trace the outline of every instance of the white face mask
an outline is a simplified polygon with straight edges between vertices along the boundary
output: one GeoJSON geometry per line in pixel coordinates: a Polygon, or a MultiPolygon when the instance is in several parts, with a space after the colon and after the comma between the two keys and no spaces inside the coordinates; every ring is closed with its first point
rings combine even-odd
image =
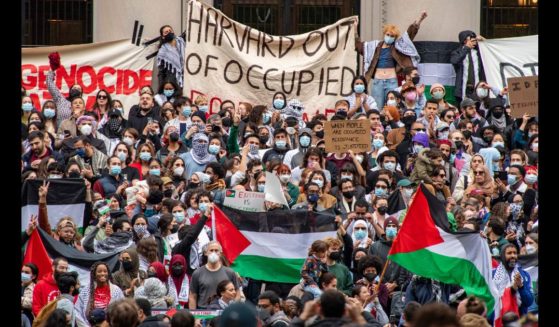
{"type": "Polygon", "coordinates": [[[404,187],[403,193],[404,197],[405,197],[409,199],[413,194],[414,189],[413,191],[413,189],[405,188],[404,187]]]}
{"type": "Polygon", "coordinates": [[[122,140],[124,143],[130,146],[133,145],[134,141],[132,138],[128,137],[124,137],[122,140]]]}
{"type": "Polygon", "coordinates": [[[291,179],[291,175],[287,174],[283,175],[282,174],[279,178],[282,183],[287,183],[291,179]]]}
{"type": "Polygon", "coordinates": [[[80,127],[80,131],[83,135],[88,136],[91,134],[92,130],[92,126],[90,125],[83,125],[80,127]]]}
{"type": "Polygon", "coordinates": [[[213,252],[208,255],[208,262],[213,263],[217,263],[219,260],[219,255],[217,253],[213,252]]]}
{"type": "Polygon", "coordinates": [[[174,176],[182,176],[184,172],[184,167],[178,167],[173,170],[174,176]]]}
{"type": "Polygon", "coordinates": [[[536,248],[532,245],[531,244],[527,244],[525,248],[526,248],[526,250],[527,254],[531,254],[536,252],[536,248]]]}

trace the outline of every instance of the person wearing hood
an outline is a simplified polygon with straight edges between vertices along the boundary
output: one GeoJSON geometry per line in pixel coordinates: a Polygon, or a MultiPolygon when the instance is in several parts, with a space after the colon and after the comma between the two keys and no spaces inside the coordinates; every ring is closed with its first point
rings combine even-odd
{"type": "Polygon", "coordinates": [[[140,265],[139,260],[138,254],[134,248],[130,248],[121,252],[119,262],[120,260],[120,267],[118,271],[113,274],[114,284],[120,287],[126,297],[132,297],[134,294],[134,289],[141,284],[139,282],[147,277],[144,272],[139,270],[140,265]]]}
{"type": "Polygon", "coordinates": [[[455,113],[457,110],[457,108],[445,100],[446,92],[446,91],[443,85],[439,83],[434,83],[431,85],[430,92],[431,98],[437,101],[438,103],[438,112],[440,113],[445,110],[453,110],[455,113]]]}
{"type": "Polygon", "coordinates": [[[288,137],[289,135],[286,130],[287,129],[279,128],[274,131],[274,144],[273,148],[267,151],[262,158],[262,162],[265,164],[270,160],[274,158],[279,158],[283,161],[287,153],[290,149],[290,146],[288,142],[288,137]]]}
{"type": "Polygon", "coordinates": [[[105,223],[107,219],[107,216],[101,216],[97,225],[83,240],[83,247],[87,252],[99,254],[115,252],[120,252],[130,247],[134,244],[133,238],[132,227],[127,216],[122,216],[116,219],[112,225],[113,233],[108,237],[103,240],[98,241],[95,237],[100,229],[105,223]]]}
{"type": "Polygon", "coordinates": [[[310,128],[301,128],[298,134],[299,138],[298,147],[295,149],[291,150],[286,153],[284,158],[283,163],[290,167],[292,169],[299,166],[303,163],[304,157],[307,151],[311,145],[313,133],[310,128]]]}
{"type": "Polygon", "coordinates": [[[162,309],[167,309],[169,306],[166,298],[167,290],[164,283],[160,279],[156,277],[150,277],[145,280],[143,285],[137,288],[134,297],[137,298],[143,298],[147,299],[153,308],[162,309]]]}
{"type": "Polygon", "coordinates": [[[496,148],[492,147],[487,147],[489,148],[484,148],[480,149],[479,154],[483,157],[485,166],[489,169],[490,177],[493,177],[494,173],[500,171],[499,162],[501,155],[499,151],[496,148]]]}
{"type": "Polygon", "coordinates": [[[444,159],[443,158],[444,154],[440,150],[436,148],[430,149],[424,148],[420,149],[416,159],[413,165],[413,169],[410,175],[410,180],[413,182],[418,184],[422,181],[429,184],[433,182],[430,176],[431,176],[435,166],[439,166],[443,163],[444,159]]]}
{"type": "MultiPolygon", "coordinates": [[[[299,128],[303,128],[306,127],[305,123],[303,120],[303,113],[305,108],[303,103],[300,100],[296,99],[292,99],[288,101],[287,105],[282,111],[281,117],[282,119],[282,123],[286,121],[288,117],[293,117],[298,120],[298,122],[299,128]]],[[[277,125],[273,127],[278,127],[277,125]]]]}
{"type": "Polygon", "coordinates": [[[370,223],[362,219],[354,220],[354,222],[348,228],[348,233],[351,233],[354,249],[360,248],[367,249],[373,242],[372,240],[374,236],[371,232],[371,227],[370,223]],[[370,234],[373,237],[369,237],[370,234]]]}
{"type": "Polygon", "coordinates": [[[188,267],[184,256],[180,254],[174,254],[171,259],[170,264],[170,275],[172,277],[168,279],[168,289],[174,288],[176,296],[175,303],[179,303],[181,307],[187,307],[189,290],[190,284],[189,286],[190,278],[186,273],[188,267]]]}
{"type": "Polygon", "coordinates": [[[99,132],[109,139],[110,145],[107,153],[112,153],[114,149],[119,142],[127,125],[127,121],[122,115],[122,111],[115,109],[110,109],[107,113],[108,120],[103,126],[99,128],[99,132]]]}
{"type": "Polygon", "coordinates": [[[501,98],[494,98],[489,100],[489,107],[486,114],[486,119],[489,125],[495,126],[498,130],[498,133],[503,134],[508,127],[514,124],[514,120],[506,113],[505,108],[504,100],[501,98]]]}
{"type": "Polygon", "coordinates": [[[460,101],[467,97],[471,97],[475,92],[475,85],[480,81],[486,79],[481,56],[478,46],[478,41],[484,39],[480,36],[477,36],[474,31],[466,30],[460,32],[458,36],[460,46],[451,53],[450,61],[453,65],[456,73],[455,88],[454,96],[460,101]]]}
{"type": "Polygon", "coordinates": [[[210,154],[208,150],[209,144],[209,139],[207,135],[203,133],[196,133],[192,138],[192,149],[188,152],[178,156],[184,161],[185,165],[185,172],[184,176],[190,176],[196,171],[203,171],[208,163],[213,162],[218,162],[215,156],[210,154]]]}
{"type": "Polygon", "coordinates": [[[493,281],[495,284],[499,293],[499,297],[502,297],[505,292],[511,292],[512,296],[511,301],[516,301],[519,310],[519,314],[523,315],[527,313],[534,300],[532,289],[531,277],[521,266],[518,262],[518,252],[516,246],[513,244],[504,244],[501,248],[500,254],[501,260],[497,268],[492,270],[493,281]]]}

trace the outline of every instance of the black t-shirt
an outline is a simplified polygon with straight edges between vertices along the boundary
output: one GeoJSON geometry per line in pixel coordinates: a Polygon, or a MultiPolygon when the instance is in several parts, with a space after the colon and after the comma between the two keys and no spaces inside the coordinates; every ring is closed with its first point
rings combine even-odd
{"type": "Polygon", "coordinates": [[[123,169],[122,170],[122,174],[126,174],[127,176],[127,180],[130,182],[135,179],[140,180],[140,173],[137,168],[127,166],[123,169]]]}

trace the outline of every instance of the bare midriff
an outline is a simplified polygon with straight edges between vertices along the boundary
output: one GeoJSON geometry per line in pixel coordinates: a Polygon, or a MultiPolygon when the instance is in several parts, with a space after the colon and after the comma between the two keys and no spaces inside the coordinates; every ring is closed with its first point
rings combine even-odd
{"type": "Polygon", "coordinates": [[[397,77],[395,68],[377,68],[374,75],[374,79],[381,79],[381,80],[385,79],[389,79],[396,78],[397,77]]]}

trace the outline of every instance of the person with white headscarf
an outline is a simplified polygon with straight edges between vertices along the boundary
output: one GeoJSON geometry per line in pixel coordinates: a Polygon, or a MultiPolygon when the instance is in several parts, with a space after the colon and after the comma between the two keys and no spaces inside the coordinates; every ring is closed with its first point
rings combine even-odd
{"type": "Polygon", "coordinates": [[[188,152],[180,155],[180,159],[181,157],[185,163],[185,176],[192,176],[193,173],[197,171],[204,171],[207,164],[211,162],[217,162],[216,157],[208,152],[209,140],[208,136],[203,133],[196,133],[192,138],[192,149],[188,152]]]}

